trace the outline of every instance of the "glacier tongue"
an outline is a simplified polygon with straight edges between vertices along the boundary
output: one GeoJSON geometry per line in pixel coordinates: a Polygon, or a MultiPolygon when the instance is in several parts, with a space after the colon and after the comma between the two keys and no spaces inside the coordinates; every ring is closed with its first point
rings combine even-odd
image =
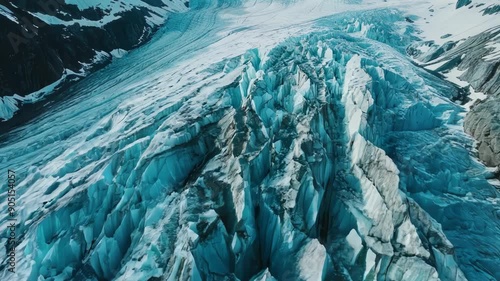
{"type": "MultiPolygon", "coordinates": [[[[335,15],[316,21],[297,24],[295,36],[285,40],[274,28],[253,28],[232,30],[237,36],[218,37],[227,31],[208,7],[173,19],[167,27],[182,28],[194,24],[184,35],[168,32],[105,70],[83,81],[87,95],[76,99],[89,109],[74,112],[77,107],[64,108],[7,136],[17,144],[0,148],[2,168],[13,163],[19,166],[19,204],[24,206],[20,228],[23,237],[17,253],[21,258],[16,276],[20,280],[442,280],[495,280],[498,276],[495,260],[499,254],[500,227],[497,191],[486,181],[487,172],[469,153],[473,141],[459,128],[462,108],[449,100],[460,95],[452,85],[413,65],[402,51],[412,37],[412,28],[395,9],[380,9],[335,15]],[[164,40],[179,39],[178,51],[164,55],[164,40]],[[261,47],[248,50],[248,39],[261,47]],[[19,135],[31,129],[40,136],[19,135]],[[181,52],[194,49],[192,58],[181,52]],[[110,96],[93,94],[101,89],[110,96]],[[129,67],[126,72],[117,72],[118,67],[129,67]],[[224,45],[230,54],[223,53],[219,47],[224,45]]],[[[243,24],[228,13],[225,19],[243,24]]],[[[254,19],[261,22],[265,12],[254,19]]],[[[277,11],[285,7],[272,4],[277,11]]]]}

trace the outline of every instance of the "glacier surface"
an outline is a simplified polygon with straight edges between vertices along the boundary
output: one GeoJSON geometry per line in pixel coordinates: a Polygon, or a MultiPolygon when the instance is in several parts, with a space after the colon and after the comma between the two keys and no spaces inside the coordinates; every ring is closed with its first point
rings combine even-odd
{"type": "MultiPolygon", "coordinates": [[[[474,140],[463,131],[464,108],[456,102],[461,94],[459,87],[417,66],[405,51],[407,46],[418,39],[418,27],[408,19],[408,7],[427,9],[429,1],[327,1],[267,2],[190,1],[191,11],[172,15],[151,42],[131,52],[66,90],[69,96],[26,124],[3,134],[0,139],[0,170],[15,169],[19,178],[18,193],[19,217],[16,280],[402,280],[499,280],[500,234],[499,192],[491,182],[492,174],[473,154],[474,140]]],[[[0,209],[7,209],[5,194],[0,194],[0,209]]],[[[5,211],[0,213],[3,231],[7,224],[5,211]]],[[[6,267],[0,267],[2,278],[10,278],[6,267]]],[[[7,232],[3,232],[1,241],[6,244],[7,232]]]]}

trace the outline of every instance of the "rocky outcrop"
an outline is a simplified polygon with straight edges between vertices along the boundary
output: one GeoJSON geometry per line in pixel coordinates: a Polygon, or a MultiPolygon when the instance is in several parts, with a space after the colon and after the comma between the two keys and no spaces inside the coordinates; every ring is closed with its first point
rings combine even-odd
{"type": "Polygon", "coordinates": [[[468,112],[464,121],[464,127],[465,131],[473,136],[478,142],[477,148],[479,157],[486,165],[500,167],[500,57],[487,58],[492,49],[491,44],[500,44],[500,26],[498,28],[489,32],[475,36],[462,43],[463,48],[459,47],[454,57],[456,61],[461,58],[457,68],[466,71],[459,77],[468,83],[477,91],[485,93],[488,97],[483,101],[478,101],[472,105],[470,112],[468,112]]]}
{"type": "Polygon", "coordinates": [[[462,7],[465,6],[466,6],[472,3],[472,0],[458,0],[457,4],[456,2],[456,7],[457,9],[462,7]]]}
{"type": "MultiPolygon", "coordinates": [[[[500,57],[495,51],[495,44],[500,44],[500,26],[491,29],[468,38],[459,43],[451,41],[439,46],[430,41],[412,44],[407,51],[411,56],[424,63],[423,66],[439,65],[434,72],[446,75],[452,71],[462,72],[458,79],[468,82],[473,89],[467,88],[463,89],[469,96],[471,91],[485,93],[488,97],[482,101],[478,100],[473,104],[464,121],[464,129],[477,140],[478,157],[488,166],[500,166],[500,115],[498,115],[500,106],[500,57]],[[418,51],[421,46],[428,48],[426,52],[418,51]]],[[[470,99],[465,97],[464,103],[470,99]]]]}
{"type": "Polygon", "coordinates": [[[477,148],[480,159],[485,162],[486,165],[500,167],[500,96],[490,96],[485,100],[477,103],[466,116],[465,121],[465,130],[472,135],[478,140],[478,144],[477,148]]]}

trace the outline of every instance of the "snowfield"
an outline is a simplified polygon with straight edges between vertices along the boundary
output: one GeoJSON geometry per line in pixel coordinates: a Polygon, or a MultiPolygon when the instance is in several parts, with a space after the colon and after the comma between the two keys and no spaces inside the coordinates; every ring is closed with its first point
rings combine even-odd
{"type": "MultiPolygon", "coordinates": [[[[449,81],[434,75],[418,65],[432,46],[419,43],[433,39],[435,44],[443,44],[442,35],[467,37],[500,25],[498,15],[477,16],[479,8],[455,10],[455,1],[347,1],[327,0],[305,1],[222,1],[194,0],[188,12],[172,14],[150,42],[127,53],[116,49],[114,62],[65,90],[65,99],[51,101],[50,109],[23,125],[0,135],[0,171],[15,170],[17,176],[18,238],[16,274],[12,275],[2,266],[1,278],[16,280],[417,280],[499,280],[498,259],[500,255],[500,206],[493,173],[474,157],[474,139],[463,131],[463,116],[470,106],[459,105],[461,92],[450,73],[449,81]],[[408,57],[406,47],[417,41],[421,56],[408,57]],[[461,26],[448,26],[466,15],[475,15],[461,26]]],[[[7,193],[0,193],[1,243],[7,242],[7,193]]],[[[93,1],[72,1],[82,8],[98,4],[93,1]]],[[[13,110],[1,109],[0,116],[13,115],[13,110]]],[[[4,98],[1,102],[12,108],[12,99],[4,98]]]]}

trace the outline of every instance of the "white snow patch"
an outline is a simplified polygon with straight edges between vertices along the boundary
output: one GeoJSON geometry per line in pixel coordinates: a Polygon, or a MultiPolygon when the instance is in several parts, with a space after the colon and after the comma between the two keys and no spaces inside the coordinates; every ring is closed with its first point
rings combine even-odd
{"type": "Polygon", "coordinates": [[[486,45],[487,48],[492,48],[492,51],[488,55],[484,57],[485,61],[492,61],[499,60],[500,58],[500,42],[488,42],[486,45]]]}
{"type": "Polygon", "coordinates": [[[352,264],[355,261],[359,253],[362,249],[363,248],[362,241],[361,237],[358,234],[355,229],[352,229],[346,237],[346,239],[349,244],[353,249],[354,255],[353,254],[352,264]]]}
{"type": "Polygon", "coordinates": [[[32,13],[30,12],[34,16],[35,16],[46,23],[50,25],[60,25],[69,26],[77,24],[81,26],[90,27],[101,27],[107,24],[120,18],[120,16],[110,15],[106,15],[101,19],[97,21],[86,19],[74,19],[69,21],[65,21],[54,16],[49,15],[37,12],[32,13]]]}
{"type": "Polygon", "coordinates": [[[415,21],[421,31],[420,37],[429,40],[434,40],[436,44],[441,45],[446,42],[451,41],[458,41],[483,32],[500,24],[500,17],[497,15],[483,15],[482,11],[487,5],[498,3],[498,0],[484,0],[480,2],[486,4],[482,6],[472,5],[455,10],[456,0],[444,0],[440,1],[430,2],[428,6],[414,5],[407,7],[408,13],[421,17],[415,21]],[[440,38],[448,33],[452,35],[445,38],[440,38]]]}
{"type": "Polygon", "coordinates": [[[76,24],[88,27],[101,27],[120,18],[121,13],[137,8],[144,8],[151,12],[149,17],[145,17],[149,26],[158,26],[164,23],[167,17],[169,12],[180,11],[186,11],[188,7],[184,6],[184,2],[179,0],[164,2],[165,7],[158,7],[150,5],[143,1],[137,0],[124,1],[106,0],[102,1],[98,0],[67,0],[65,4],[74,4],[81,10],[92,8],[97,8],[104,11],[105,15],[100,20],[90,20],[85,18],[81,19],[75,19],[68,21],[63,20],[55,16],[37,12],[31,14],[51,25],[59,25],[70,26],[76,24]]]}
{"type": "Polygon", "coordinates": [[[101,62],[110,57],[110,56],[111,55],[104,51],[95,51],[94,49],[95,53],[94,58],[88,63],[79,62],[82,67],[79,71],[79,74],[82,75],[86,75],[87,71],[93,66],[98,63],[101,62]]]}
{"type": "Polygon", "coordinates": [[[481,92],[476,92],[472,87],[469,87],[470,91],[470,93],[469,97],[471,100],[464,105],[464,108],[468,111],[469,111],[475,102],[479,100],[483,100],[486,99],[487,95],[481,92]]]}
{"type": "Polygon", "coordinates": [[[113,49],[110,53],[113,57],[117,58],[121,58],[129,52],[123,49],[115,49],[114,51],[113,49]]]}
{"type": "Polygon", "coordinates": [[[461,87],[465,87],[465,86],[469,85],[469,83],[460,79],[459,77],[466,71],[464,69],[463,71],[456,69],[458,68],[454,68],[449,71],[449,72],[444,74],[447,80],[461,87]]]}

